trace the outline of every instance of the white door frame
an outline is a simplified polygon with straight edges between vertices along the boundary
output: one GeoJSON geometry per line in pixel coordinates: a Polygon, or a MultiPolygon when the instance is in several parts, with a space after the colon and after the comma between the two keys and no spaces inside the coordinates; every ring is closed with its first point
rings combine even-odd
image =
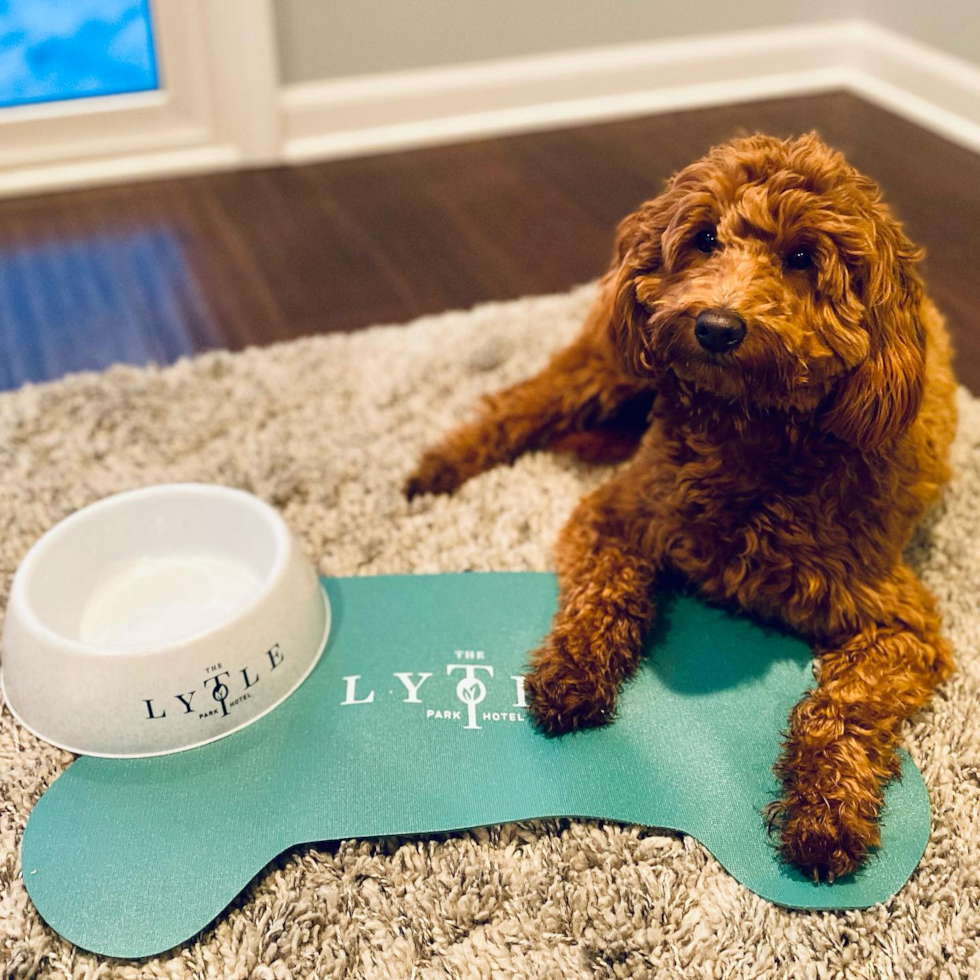
{"type": "Polygon", "coordinates": [[[160,84],[157,91],[87,98],[0,109],[0,194],[273,162],[280,153],[278,85],[272,0],[150,0],[160,84]]]}

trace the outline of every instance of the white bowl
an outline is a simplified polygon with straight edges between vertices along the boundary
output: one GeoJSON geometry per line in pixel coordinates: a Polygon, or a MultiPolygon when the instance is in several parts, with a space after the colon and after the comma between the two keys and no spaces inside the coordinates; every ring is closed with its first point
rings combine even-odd
{"type": "Polygon", "coordinates": [[[287,698],[313,669],[324,647],[330,623],[329,604],[314,570],[277,511],[249,494],[222,486],[172,483],[118,494],[76,512],[43,535],[27,554],[15,575],[6,614],[0,687],[13,716],[45,741],[77,753],[109,757],[135,757],[170,753],[216,740],[251,723],[287,698]]]}

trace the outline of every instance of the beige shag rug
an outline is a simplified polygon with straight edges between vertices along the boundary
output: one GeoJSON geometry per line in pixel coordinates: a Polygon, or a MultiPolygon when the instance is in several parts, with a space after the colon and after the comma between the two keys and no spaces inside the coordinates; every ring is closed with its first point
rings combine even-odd
{"type": "MultiPolygon", "coordinates": [[[[906,742],[930,789],[935,822],[927,853],[907,886],[887,906],[843,914],[791,912],[771,906],[733,881],[699,842],[681,835],[607,824],[564,821],[524,824],[425,839],[392,839],[301,847],[282,856],[262,873],[228,912],[189,944],[149,961],[107,961],[75,949],[47,928],[30,905],[20,875],[19,840],[31,806],[72,759],[19,729],[6,711],[0,720],[0,974],[5,978],[211,977],[216,978],[576,978],[580,977],[829,978],[980,978],[980,656],[980,402],[961,392],[955,480],[940,511],[912,548],[912,559],[941,600],[961,670],[908,730],[906,742]]],[[[0,396],[0,599],[5,599],[14,569],[35,538],[69,512],[113,492],[162,481],[211,481],[244,488],[277,505],[325,572],[346,575],[398,572],[547,569],[552,540],[580,494],[606,474],[540,453],[475,480],[452,499],[402,500],[398,487],[424,444],[467,412],[481,392],[524,377],[577,329],[592,293],[588,286],[569,294],[493,305],[353,335],[317,338],[237,355],[213,354],[163,370],[114,369],[0,396]]]]}

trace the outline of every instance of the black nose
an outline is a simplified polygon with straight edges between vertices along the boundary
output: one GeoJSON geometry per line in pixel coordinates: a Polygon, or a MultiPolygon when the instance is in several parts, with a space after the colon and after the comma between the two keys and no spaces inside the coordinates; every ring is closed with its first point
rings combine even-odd
{"type": "Polygon", "coordinates": [[[702,311],[696,318],[694,333],[699,344],[707,350],[716,353],[721,353],[735,349],[742,341],[746,332],[745,324],[741,317],[731,311],[717,308],[710,308],[702,311]]]}

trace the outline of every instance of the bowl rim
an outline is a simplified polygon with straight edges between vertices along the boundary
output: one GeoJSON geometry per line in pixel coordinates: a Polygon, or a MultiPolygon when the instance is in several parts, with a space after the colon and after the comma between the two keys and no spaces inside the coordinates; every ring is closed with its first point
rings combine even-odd
{"type": "Polygon", "coordinates": [[[150,485],[113,494],[78,509],[52,526],[38,538],[25,555],[15,573],[8,601],[7,614],[14,607],[28,629],[64,651],[96,658],[127,660],[157,657],[163,654],[179,652],[219,634],[263,602],[285,575],[290,553],[291,533],[282,516],[269,504],[247,491],[221,485],[195,482],[176,482],[150,485]],[[161,496],[206,496],[232,498],[252,509],[273,532],[275,544],[275,558],[256,593],[237,612],[176,641],[130,650],[112,651],[65,636],[44,623],[28,598],[28,586],[47,550],[77,524],[133,498],[161,496]]]}

